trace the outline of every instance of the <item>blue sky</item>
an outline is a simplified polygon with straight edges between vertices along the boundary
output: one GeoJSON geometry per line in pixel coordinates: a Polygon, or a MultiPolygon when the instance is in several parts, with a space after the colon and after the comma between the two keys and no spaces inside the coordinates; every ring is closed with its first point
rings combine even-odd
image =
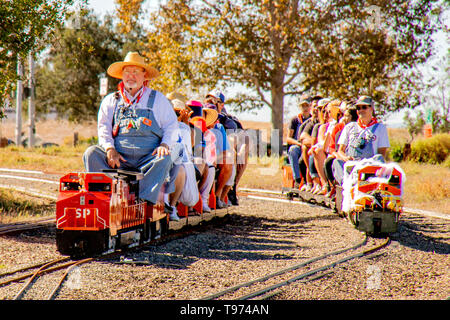
{"type": "MultiPolygon", "coordinates": [[[[92,8],[97,13],[102,15],[107,12],[113,12],[116,6],[114,0],[88,0],[88,6],[92,8]]],[[[261,121],[270,122],[271,116],[271,111],[268,107],[264,107],[262,110],[258,110],[257,113],[251,112],[236,114],[240,119],[245,120],[261,121]]],[[[449,39],[446,39],[444,34],[441,32],[435,35],[436,42],[436,46],[440,55],[444,54],[448,51],[450,46],[449,39]]],[[[295,99],[291,101],[285,99],[285,122],[298,113],[298,110],[295,105],[295,99]]],[[[402,119],[404,115],[404,112],[397,112],[390,115],[385,122],[388,126],[398,126],[403,123],[402,119]]],[[[156,8],[159,4],[161,0],[153,0],[144,2],[144,8],[156,8]]],[[[447,14],[445,20],[447,23],[449,20],[449,14],[447,14]]]]}

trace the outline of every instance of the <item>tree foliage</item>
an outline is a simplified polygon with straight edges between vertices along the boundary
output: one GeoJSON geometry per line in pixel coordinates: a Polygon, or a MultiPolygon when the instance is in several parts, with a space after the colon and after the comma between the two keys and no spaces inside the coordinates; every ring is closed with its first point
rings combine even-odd
{"type": "MultiPolygon", "coordinates": [[[[46,59],[36,72],[37,85],[36,89],[38,112],[46,112],[55,109],[60,116],[66,116],[71,120],[95,119],[101,99],[99,94],[100,76],[106,76],[106,70],[110,64],[123,59],[122,50],[126,41],[124,37],[117,31],[111,17],[105,17],[105,21],[101,22],[92,12],[85,11],[78,22],[78,28],[61,28],[56,32],[55,39],[46,59]]],[[[108,86],[109,91],[115,90],[118,80],[109,77],[108,86]]]]}
{"type": "MultiPolygon", "coordinates": [[[[149,31],[148,53],[164,70],[160,85],[169,87],[205,85],[211,87],[218,84],[224,87],[239,84],[250,90],[240,93],[233,99],[241,110],[258,108],[267,105],[272,109],[272,121],[275,129],[282,130],[285,97],[306,92],[337,98],[354,98],[365,93],[371,95],[379,102],[381,113],[407,107],[413,108],[421,102],[416,83],[418,76],[413,70],[415,66],[427,60],[431,53],[431,35],[436,29],[436,24],[432,21],[434,0],[374,0],[369,5],[366,1],[340,0],[321,1],[307,0],[215,0],[168,0],[152,18],[155,28],[149,31]]],[[[122,6],[132,0],[119,0],[122,6]]]]}
{"type": "Polygon", "coordinates": [[[0,119],[3,115],[3,109],[5,100],[15,88],[15,82],[17,79],[17,57],[24,59],[29,52],[33,52],[38,50],[45,46],[45,42],[51,37],[55,27],[62,24],[69,9],[74,2],[73,0],[50,1],[48,0],[20,0],[8,1],[2,0],[0,3],[0,73],[3,75],[0,78],[0,119]]]}

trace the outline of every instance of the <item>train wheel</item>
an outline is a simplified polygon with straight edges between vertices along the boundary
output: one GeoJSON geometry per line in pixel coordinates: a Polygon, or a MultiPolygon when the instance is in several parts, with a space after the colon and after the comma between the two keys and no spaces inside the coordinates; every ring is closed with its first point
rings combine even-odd
{"type": "Polygon", "coordinates": [[[144,224],[143,227],[143,231],[141,239],[141,242],[146,242],[150,240],[151,238],[151,224],[150,219],[147,219],[144,224]]]}
{"type": "Polygon", "coordinates": [[[117,245],[117,237],[115,236],[109,236],[108,243],[108,247],[107,245],[108,251],[114,251],[116,249],[117,245]]]}
{"type": "Polygon", "coordinates": [[[161,234],[163,235],[167,235],[169,230],[169,225],[168,216],[165,216],[167,217],[160,220],[161,230],[161,234]]]}
{"type": "Polygon", "coordinates": [[[161,230],[161,225],[160,221],[162,220],[158,220],[150,223],[150,231],[151,239],[157,239],[161,238],[162,233],[161,230]]]}

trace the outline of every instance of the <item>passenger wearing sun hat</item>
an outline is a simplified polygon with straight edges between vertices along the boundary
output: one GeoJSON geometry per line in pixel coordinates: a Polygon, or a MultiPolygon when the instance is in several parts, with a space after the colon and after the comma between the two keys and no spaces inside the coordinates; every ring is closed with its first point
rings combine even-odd
{"type": "MultiPolygon", "coordinates": [[[[148,81],[158,76],[159,72],[154,67],[150,66],[138,52],[129,52],[124,60],[111,64],[107,70],[109,76],[123,80],[118,84],[118,91],[108,94],[101,103],[98,115],[98,133],[99,145],[90,147],[86,151],[83,156],[84,164],[87,172],[100,172],[104,169],[118,168],[126,170],[142,171],[144,177],[140,182],[140,188],[139,197],[153,204],[157,202],[158,194],[174,162],[178,161],[183,147],[177,143],[179,132],[177,118],[170,102],[162,93],[147,87],[148,81]]],[[[167,186],[168,192],[173,192],[174,187],[173,180],[167,186]]]]}
{"type": "Polygon", "coordinates": [[[368,96],[362,96],[356,101],[355,106],[357,110],[358,118],[357,122],[351,122],[344,127],[337,143],[338,147],[337,156],[339,157],[333,163],[333,173],[335,178],[338,183],[342,184],[344,163],[351,160],[357,160],[371,158],[384,162],[387,150],[390,147],[387,128],[374,117],[374,109],[375,105],[373,99],[368,96]]]}
{"type": "Polygon", "coordinates": [[[186,96],[182,94],[177,91],[173,91],[167,95],[167,98],[172,101],[176,99],[182,101],[184,103],[186,103],[188,100],[186,96]]]}
{"type": "Polygon", "coordinates": [[[189,100],[186,104],[192,111],[189,123],[192,129],[194,156],[195,165],[198,171],[201,175],[201,179],[198,186],[202,200],[204,212],[210,212],[211,210],[208,205],[209,201],[209,196],[215,177],[215,165],[217,161],[216,144],[216,137],[212,131],[207,129],[212,127],[216,123],[218,116],[216,109],[205,108],[201,102],[196,100],[189,100]]]}
{"type": "MultiPolygon", "coordinates": [[[[229,154],[234,152],[230,145],[228,138],[228,134],[223,125],[220,122],[216,121],[207,126],[208,132],[212,132],[215,136],[215,152],[217,158],[215,176],[217,177],[216,182],[216,187],[215,191],[216,195],[216,205],[218,209],[229,207],[225,200],[227,193],[233,184],[236,173],[235,163],[233,165],[233,157],[229,154]]],[[[215,115],[219,116],[214,105],[207,103],[204,107],[204,111],[209,112],[216,112],[215,115]]]]}

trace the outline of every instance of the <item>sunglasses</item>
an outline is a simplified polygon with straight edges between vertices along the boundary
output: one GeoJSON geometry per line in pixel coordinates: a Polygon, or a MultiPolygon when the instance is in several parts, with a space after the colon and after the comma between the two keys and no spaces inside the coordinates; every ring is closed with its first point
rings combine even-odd
{"type": "Polygon", "coordinates": [[[356,106],[356,109],[357,111],[361,110],[365,110],[371,107],[367,105],[363,105],[359,106],[360,105],[356,106]]]}

